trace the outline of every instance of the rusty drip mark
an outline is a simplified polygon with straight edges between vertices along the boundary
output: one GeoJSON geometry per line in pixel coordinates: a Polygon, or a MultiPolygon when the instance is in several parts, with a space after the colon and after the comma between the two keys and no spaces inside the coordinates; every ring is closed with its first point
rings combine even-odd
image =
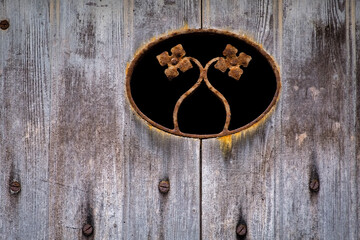
{"type": "Polygon", "coordinates": [[[8,21],[6,20],[1,20],[0,23],[0,28],[3,30],[7,30],[8,29],[10,25],[8,21]]]}
{"type": "Polygon", "coordinates": [[[21,190],[21,185],[18,181],[14,181],[12,182],[11,182],[9,187],[11,195],[12,194],[18,194],[21,190]]]}
{"type": "Polygon", "coordinates": [[[223,130],[218,134],[223,135],[227,135],[229,132],[228,128],[231,120],[231,113],[229,104],[225,97],[209,82],[207,74],[209,67],[215,62],[217,62],[214,67],[223,72],[229,69],[228,75],[236,80],[239,80],[243,72],[240,66],[247,67],[252,57],[242,52],[237,56],[238,50],[228,43],[223,52],[224,57],[218,57],[214,58],[207,63],[204,68],[200,62],[196,58],[190,57],[185,57],[186,53],[182,45],[179,44],[172,48],[171,49],[171,57],[167,51],[165,51],[157,56],[160,65],[163,66],[168,65],[164,72],[168,79],[171,80],[179,75],[178,69],[184,72],[192,68],[191,60],[197,65],[200,71],[200,75],[197,82],[178,99],[173,112],[173,117],[174,129],[170,132],[180,135],[185,135],[179,130],[178,119],[178,111],[182,102],[198,88],[203,81],[204,81],[208,89],[218,97],[222,102],[226,111],[226,118],[223,130]]]}

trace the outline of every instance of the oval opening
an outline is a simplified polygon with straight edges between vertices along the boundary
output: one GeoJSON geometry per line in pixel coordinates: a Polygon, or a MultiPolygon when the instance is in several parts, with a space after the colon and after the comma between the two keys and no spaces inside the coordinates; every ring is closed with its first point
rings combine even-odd
{"type": "Polygon", "coordinates": [[[136,55],[127,72],[127,93],[132,105],[139,115],[155,127],[174,134],[187,137],[206,138],[228,135],[242,130],[257,122],[268,113],[275,104],[280,92],[280,81],[279,72],[273,59],[257,44],[245,38],[229,32],[216,30],[187,30],[173,33],[158,39],[148,44],[136,55]]]}

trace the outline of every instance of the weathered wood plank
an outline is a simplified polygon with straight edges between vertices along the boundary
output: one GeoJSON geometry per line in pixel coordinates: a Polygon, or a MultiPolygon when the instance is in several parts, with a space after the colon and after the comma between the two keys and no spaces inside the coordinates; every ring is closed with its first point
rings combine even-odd
{"type": "Polygon", "coordinates": [[[46,2],[30,1],[25,2],[21,1],[6,0],[0,2],[0,20],[7,19],[10,23],[10,27],[6,30],[0,30],[0,160],[0,239],[47,239],[48,225],[47,219],[48,213],[48,159],[50,100],[50,75],[48,47],[49,28],[46,2]],[[14,180],[19,181],[22,187],[19,195],[10,195],[9,183],[14,180]]]}
{"type": "Polygon", "coordinates": [[[47,1],[0,1],[0,19],[10,19],[10,30],[0,32],[0,175],[0,239],[82,239],[81,226],[88,221],[95,226],[94,239],[199,239],[202,233],[202,239],[235,239],[235,225],[241,217],[248,223],[248,239],[295,239],[359,239],[360,191],[359,119],[360,115],[359,88],[360,5],[356,0],[340,1],[234,1],[203,1],[203,26],[234,30],[258,41],[276,58],[281,68],[283,83],[282,97],[275,112],[263,123],[251,131],[230,138],[204,140],[200,151],[200,141],[172,136],[150,127],[131,110],[125,95],[125,68],[137,48],[156,35],[186,25],[195,28],[200,26],[200,3],[192,1],[67,1],[53,0],[47,1]],[[317,169],[321,182],[320,193],[309,193],[308,185],[311,169],[317,169]],[[158,181],[168,177],[172,187],[168,195],[162,196],[157,189],[158,181]],[[23,186],[20,195],[9,195],[8,183],[12,180],[19,180],[23,186]],[[199,191],[202,170],[202,196],[199,191]],[[202,169],[198,163],[202,153],[202,169]],[[202,210],[198,207],[202,198],[202,210]]]}
{"type": "Polygon", "coordinates": [[[359,123],[356,117],[356,90],[357,80],[352,74],[354,66],[351,54],[355,45],[351,43],[351,33],[350,24],[355,5],[353,1],[287,1],[283,4],[281,0],[272,6],[264,1],[243,1],[244,9],[238,9],[237,5],[208,1],[204,6],[204,19],[209,19],[205,27],[224,27],[232,29],[240,29],[252,36],[274,55],[279,63],[282,77],[282,94],[276,110],[265,123],[239,136],[233,136],[231,146],[228,141],[214,139],[203,141],[202,151],[203,181],[203,224],[211,227],[202,230],[205,239],[235,239],[235,226],[241,216],[248,223],[248,239],[359,239],[359,213],[359,166],[356,156],[356,144],[355,125],[359,123]],[[311,174],[314,169],[319,173],[321,185],[319,193],[311,193],[308,186],[311,174]],[[233,9],[232,13],[226,16],[223,26],[215,13],[224,9],[233,9]],[[263,16],[270,16],[269,25],[274,24],[276,32],[265,25],[257,24],[263,16]],[[255,6],[266,6],[267,14],[263,14],[257,10],[255,6]],[[266,35],[273,36],[268,38],[258,37],[266,35]]]}
{"type": "MultiPolygon", "coordinates": [[[[200,233],[199,190],[200,186],[199,171],[199,152],[200,140],[190,139],[172,136],[150,127],[132,111],[127,103],[124,107],[125,117],[123,135],[124,146],[123,157],[124,161],[123,166],[126,170],[124,177],[124,214],[123,235],[124,239],[199,239],[200,233]],[[167,196],[162,196],[157,189],[158,183],[162,178],[170,178],[171,189],[167,196]]],[[[124,15],[125,27],[123,35],[124,51],[125,60],[129,62],[132,58],[136,49],[153,37],[187,25],[193,28],[200,28],[200,3],[196,1],[172,1],[166,0],[164,1],[133,1],[125,2],[125,11],[124,15]]]]}
{"type": "Polygon", "coordinates": [[[247,36],[255,40],[260,43],[265,44],[264,47],[267,51],[271,51],[273,47],[272,45],[274,41],[273,28],[276,27],[276,16],[273,15],[274,8],[277,4],[270,0],[262,0],[250,1],[246,0],[240,1],[220,1],[204,0],[202,12],[203,12],[203,28],[217,28],[230,30],[247,36]]]}
{"type": "MultiPolygon", "coordinates": [[[[202,144],[202,200],[202,213],[203,229],[202,234],[204,239],[236,239],[236,226],[240,220],[245,220],[248,226],[248,239],[265,239],[273,236],[274,230],[271,226],[267,226],[267,216],[271,214],[269,207],[273,204],[268,192],[272,190],[267,188],[271,183],[267,178],[272,174],[268,171],[271,160],[274,156],[274,121],[273,117],[268,120],[266,124],[247,134],[243,137],[239,134],[231,139],[227,138],[204,140],[202,144]]],[[[223,2],[213,1],[205,1],[203,10],[204,28],[226,28],[249,37],[260,43],[272,54],[276,48],[276,34],[274,29],[277,25],[276,11],[277,5],[269,1],[227,1],[223,2]]]]}
{"type": "MultiPolygon", "coordinates": [[[[356,106],[355,98],[356,94],[354,86],[356,82],[351,73],[354,66],[350,66],[352,49],[349,43],[351,36],[349,27],[350,11],[350,1],[323,1],[294,3],[285,6],[283,30],[282,69],[283,78],[287,85],[287,95],[284,94],[282,109],[282,133],[285,137],[282,152],[281,160],[292,154],[294,161],[302,160],[303,173],[291,174],[282,176],[293,177],[298,180],[298,190],[291,195],[283,194],[291,201],[285,201],[289,213],[293,216],[302,214],[297,223],[293,217],[290,221],[282,213],[283,222],[287,222],[284,227],[283,234],[295,236],[301,233],[305,236],[322,239],[358,239],[357,230],[359,225],[358,210],[353,211],[354,206],[359,206],[360,202],[353,193],[358,191],[356,183],[360,177],[355,154],[355,134],[356,114],[353,110],[356,106]],[[305,199],[306,189],[302,182],[306,182],[311,166],[315,166],[320,176],[321,185],[319,194],[309,194],[305,199]],[[285,233],[288,226],[296,226],[294,233],[285,233]]],[[[289,167],[283,164],[281,168],[285,171],[289,167]]]]}
{"type": "Polygon", "coordinates": [[[350,228],[354,229],[352,236],[359,239],[360,237],[360,206],[359,202],[360,196],[360,136],[360,65],[359,67],[360,59],[360,2],[355,0],[351,0],[350,3],[350,34],[351,46],[350,48],[352,53],[351,58],[352,81],[354,84],[354,89],[356,89],[355,100],[355,105],[353,105],[353,111],[355,114],[355,157],[356,157],[354,169],[354,173],[353,190],[351,194],[352,199],[357,199],[358,205],[352,204],[350,212],[356,213],[356,217],[357,221],[352,221],[350,228]]]}
{"type": "Polygon", "coordinates": [[[93,224],[95,231],[93,237],[103,239],[116,239],[121,236],[122,216],[122,193],[121,189],[123,172],[121,154],[123,148],[120,141],[121,121],[123,114],[119,109],[122,102],[122,93],[119,80],[122,76],[120,72],[121,54],[121,35],[120,31],[122,11],[122,3],[115,1],[64,1],[52,0],[50,4],[49,11],[51,26],[51,38],[52,92],[51,131],[49,173],[49,182],[50,188],[49,233],[50,239],[82,239],[82,226],[87,223],[93,224]]]}
{"type": "Polygon", "coordinates": [[[199,235],[199,141],[170,136],[152,129],[131,110],[125,95],[125,67],[137,48],[152,37],[161,32],[182,27],[188,15],[188,25],[199,26],[199,7],[197,3],[178,1],[153,2],[133,1],[64,1],[53,0],[50,9],[50,19],[52,23],[52,68],[51,159],[49,170],[50,198],[50,238],[78,239],[82,237],[81,228],[87,221],[94,225],[95,231],[93,237],[99,239],[196,239],[199,235]],[[160,194],[157,187],[159,180],[167,176],[171,183],[171,190],[165,197],[160,194]]]}

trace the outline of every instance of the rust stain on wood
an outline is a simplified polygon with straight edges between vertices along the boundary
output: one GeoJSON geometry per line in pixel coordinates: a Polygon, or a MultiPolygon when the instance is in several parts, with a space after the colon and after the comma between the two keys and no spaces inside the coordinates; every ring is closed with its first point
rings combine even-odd
{"type": "Polygon", "coordinates": [[[56,21],[58,28],[59,31],[60,27],[60,0],[56,0],[56,19],[57,23],[56,21]]]}
{"type": "Polygon", "coordinates": [[[222,152],[225,156],[227,156],[231,153],[232,147],[232,136],[234,135],[226,135],[228,136],[223,136],[218,138],[218,139],[220,143],[220,148],[222,152]]]}
{"type": "Polygon", "coordinates": [[[54,13],[54,0],[50,0],[49,5],[49,17],[50,25],[54,24],[53,23],[54,13]]]}
{"type": "Polygon", "coordinates": [[[274,107],[261,118],[260,120],[249,127],[239,132],[229,135],[216,138],[219,142],[220,149],[224,156],[226,158],[231,152],[233,145],[242,140],[252,135],[261,127],[262,127],[267,120],[274,112],[276,108],[278,100],[279,100],[279,95],[278,98],[276,102],[274,107]]]}

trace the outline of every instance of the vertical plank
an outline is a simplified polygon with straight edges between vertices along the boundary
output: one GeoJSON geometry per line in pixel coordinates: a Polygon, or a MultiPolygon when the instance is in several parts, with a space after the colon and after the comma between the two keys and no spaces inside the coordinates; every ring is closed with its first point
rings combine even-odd
{"type": "Polygon", "coordinates": [[[49,233],[50,239],[83,239],[82,230],[83,225],[87,223],[92,224],[94,228],[93,238],[108,239],[115,239],[120,238],[122,229],[122,194],[121,187],[123,170],[121,166],[121,153],[124,149],[120,141],[121,121],[123,114],[120,109],[124,101],[120,79],[124,76],[120,69],[121,57],[121,31],[122,3],[118,1],[67,1],[51,0],[49,8],[51,27],[51,41],[52,89],[51,129],[49,175],[50,194],[49,233]]]}
{"type": "Polygon", "coordinates": [[[182,27],[189,15],[184,13],[194,11],[187,23],[192,26],[199,24],[199,6],[191,1],[146,1],[66,1],[52,0],[50,4],[50,13],[52,44],[51,54],[52,74],[52,96],[49,180],[50,190],[50,238],[78,239],[83,237],[81,231],[83,224],[90,223],[95,227],[93,239],[173,239],[197,239],[199,234],[199,141],[174,137],[151,128],[132,111],[125,95],[125,67],[139,46],[161,32],[182,27]],[[157,188],[159,180],[167,176],[171,183],[170,193],[166,196],[161,196],[157,188]]]}
{"type": "Polygon", "coordinates": [[[10,27],[6,30],[0,30],[0,160],[0,239],[48,239],[47,229],[48,225],[47,219],[48,211],[48,157],[49,131],[50,89],[50,75],[48,45],[48,25],[47,4],[36,1],[0,1],[0,20],[7,19],[10,23],[10,27]],[[21,182],[21,192],[17,195],[10,195],[9,184],[13,180],[21,182]]]}
{"type": "Polygon", "coordinates": [[[358,109],[356,97],[356,87],[358,80],[354,75],[355,66],[354,62],[355,45],[351,27],[354,22],[354,1],[279,1],[273,3],[265,1],[244,1],[240,4],[234,3],[221,4],[215,1],[206,1],[203,10],[206,27],[226,27],[236,30],[240,28],[262,44],[274,55],[280,66],[282,81],[282,91],[279,103],[274,113],[260,126],[231,138],[232,142],[219,139],[204,140],[202,148],[203,182],[203,225],[210,225],[209,229],[203,229],[203,236],[207,239],[236,239],[235,230],[237,222],[241,216],[248,224],[248,239],[358,239],[359,213],[359,165],[356,157],[356,135],[355,128],[358,123],[354,109],[358,109]],[[319,173],[321,185],[319,193],[311,193],[308,186],[311,174],[314,169],[319,173]],[[224,18],[227,25],[222,25],[217,14],[224,9],[237,9],[224,18]],[[269,16],[268,25],[257,24],[265,16],[269,16]],[[266,6],[258,10],[255,6],[266,6]],[[266,9],[268,13],[262,13],[261,9],[266,9]],[[273,36],[268,38],[260,37],[266,35],[273,36]]]}
{"type": "MultiPolygon", "coordinates": [[[[356,90],[354,97],[353,111],[355,114],[355,141],[355,159],[353,177],[354,179],[353,184],[352,199],[360,199],[360,134],[360,96],[360,65],[359,67],[360,59],[360,1],[353,0],[349,2],[351,3],[350,10],[350,21],[351,45],[352,55],[351,53],[352,65],[352,81],[356,90]]],[[[355,229],[353,233],[354,238],[360,238],[360,230],[358,226],[360,225],[360,213],[359,204],[357,205],[353,204],[350,211],[356,214],[356,219],[352,223],[351,228],[355,229]]]]}
{"type": "Polygon", "coordinates": [[[351,65],[352,53],[350,24],[351,6],[350,1],[322,1],[314,2],[310,1],[298,2],[293,1],[285,6],[283,25],[282,75],[287,87],[287,95],[284,95],[281,120],[283,138],[281,145],[284,149],[278,159],[282,161],[280,176],[294,179],[298,184],[284,188],[284,193],[279,197],[284,200],[277,205],[287,210],[280,217],[280,224],[285,222],[284,229],[278,233],[287,236],[295,236],[299,234],[313,238],[343,239],[357,239],[358,213],[359,209],[354,211],[354,206],[359,206],[359,200],[353,193],[359,191],[356,182],[360,178],[355,153],[355,138],[356,112],[352,110],[356,107],[355,92],[356,79],[352,75],[354,66],[351,65]],[[321,183],[319,194],[307,194],[307,185],[301,184],[308,182],[309,174],[305,171],[310,171],[311,166],[318,169],[321,183]],[[302,171],[297,168],[297,173],[289,174],[284,171],[290,166],[294,166],[295,161],[301,161],[302,171]],[[286,156],[292,156],[294,162],[287,160],[288,166],[283,163],[286,156]],[[295,231],[289,233],[285,227],[296,226],[295,231]],[[299,190],[289,192],[290,187],[299,190]]]}
{"type": "MultiPolygon", "coordinates": [[[[276,140],[274,127],[278,110],[263,124],[254,130],[228,138],[211,139],[203,140],[202,147],[202,203],[203,239],[237,239],[236,232],[237,224],[244,219],[248,227],[247,239],[272,239],[275,230],[269,224],[269,217],[273,203],[273,197],[271,193],[271,171],[272,161],[276,153],[275,144],[276,140]]],[[[218,1],[206,0],[203,6],[204,28],[224,28],[244,35],[263,45],[265,50],[274,55],[277,48],[277,4],[267,0],[247,1],[218,1]]]]}
{"type": "MultiPolygon", "coordinates": [[[[122,140],[124,141],[123,166],[126,170],[124,174],[124,198],[123,233],[124,239],[199,239],[200,234],[199,189],[200,185],[199,172],[199,140],[177,137],[173,136],[150,127],[132,111],[127,103],[124,107],[125,118],[124,120],[125,126],[122,140]],[[157,187],[160,179],[169,178],[171,187],[169,193],[164,196],[160,194],[157,187]]],[[[124,1],[124,17],[125,27],[123,35],[125,61],[130,62],[136,50],[150,39],[166,32],[184,27],[200,28],[200,3],[196,1],[165,0],[161,1],[124,1]]]]}

